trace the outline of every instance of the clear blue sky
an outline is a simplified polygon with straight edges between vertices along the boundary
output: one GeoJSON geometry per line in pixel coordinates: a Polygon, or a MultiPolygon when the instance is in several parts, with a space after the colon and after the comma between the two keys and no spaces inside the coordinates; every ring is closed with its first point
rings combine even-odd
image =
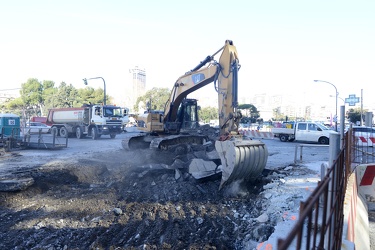
{"type": "MultiPolygon", "coordinates": [[[[375,13],[375,0],[347,0],[283,1],[278,0],[210,1],[157,1],[145,0],[141,1],[117,0],[96,1],[0,0],[0,54],[1,78],[0,89],[19,87],[30,78],[55,81],[56,85],[63,81],[79,88],[84,87],[82,78],[101,76],[106,80],[108,94],[118,98],[124,85],[129,83],[127,79],[128,70],[137,65],[147,70],[147,87],[171,87],[177,78],[194,67],[207,56],[217,51],[227,39],[233,40],[239,54],[241,69],[239,73],[240,81],[240,96],[262,93],[306,93],[312,98],[326,97],[335,93],[333,87],[323,83],[313,83],[314,78],[329,81],[337,87],[340,97],[344,98],[351,94],[359,96],[363,88],[365,103],[369,104],[375,91],[375,13]]],[[[102,82],[89,82],[94,87],[102,87],[102,82]]]]}

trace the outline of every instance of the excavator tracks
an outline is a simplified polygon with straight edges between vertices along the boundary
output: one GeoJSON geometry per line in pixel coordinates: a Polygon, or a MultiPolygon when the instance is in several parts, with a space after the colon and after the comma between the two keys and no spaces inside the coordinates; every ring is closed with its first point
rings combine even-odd
{"type": "Polygon", "coordinates": [[[171,135],[171,136],[155,138],[151,143],[150,146],[151,149],[159,149],[165,151],[169,151],[173,150],[176,146],[180,145],[184,145],[188,144],[192,146],[195,145],[202,145],[208,140],[207,136],[201,135],[171,135]]]}
{"type": "Polygon", "coordinates": [[[146,139],[150,137],[145,135],[147,134],[139,134],[133,136],[124,138],[122,141],[122,146],[125,150],[129,150],[144,149],[149,148],[150,144],[150,141],[146,139]]]}
{"type": "Polygon", "coordinates": [[[156,150],[169,151],[173,150],[176,146],[181,145],[187,144],[194,145],[203,145],[208,140],[207,136],[201,135],[171,135],[163,137],[157,136],[153,136],[145,134],[141,134],[130,137],[128,137],[122,140],[122,145],[125,150],[131,150],[144,148],[148,148],[156,150]]]}
{"type": "MultiPolygon", "coordinates": [[[[221,162],[221,167],[222,177],[219,189],[221,189],[226,185],[227,185],[238,180],[243,180],[247,182],[255,181],[262,173],[266,165],[268,156],[268,151],[265,144],[261,141],[240,137],[234,137],[229,140],[215,142],[215,147],[221,162]]],[[[170,157],[165,156],[165,160],[169,158],[173,159],[176,155],[182,155],[186,154],[195,147],[208,147],[213,146],[209,139],[205,136],[201,135],[176,135],[161,137],[142,134],[127,138],[122,141],[122,145],[124,149],[129,150],[144,148],[149,148],[155,150],[161,150],[158,152],[165,154],[165,153],[170,154],[170,157]]]]}

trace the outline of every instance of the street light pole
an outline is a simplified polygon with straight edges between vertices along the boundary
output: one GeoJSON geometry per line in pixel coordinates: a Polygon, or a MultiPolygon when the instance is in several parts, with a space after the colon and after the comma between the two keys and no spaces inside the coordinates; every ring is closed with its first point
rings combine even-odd
{"type": "Polygon", "coordinates": [[[87,80],[98,79],[102,79],[104,84],[104,95],[103,102],[105,106],[106,104],[106,86],[104,78],[100,77],[96,77],[92,78],[87,78],[89,79],[84,78],[83,80],[85,85],[88,85],[87,80]]]}
{"type": "MultiPolygon", "coordinates": [[[[339,99],[343,101],[343,102],[345,106],[345,100],[339,96],[338,97],[339,99]]],[[[330,95],[330,97],[336,97],[334,95],[330,95]]]]}
{"type": "Polygon", "coordinates": [[[338,94],[339,94],[335,85],[327,81],[321,80],[314,80],[314,82],[323,82],[327,83],[331,85],[335,88],[335,98],[336,96],[335,101],[336,101],[335,106],[335,130],[337,133],[337,118],[338,120],[337,113],[337,108],[338,98],[338,94]]]}

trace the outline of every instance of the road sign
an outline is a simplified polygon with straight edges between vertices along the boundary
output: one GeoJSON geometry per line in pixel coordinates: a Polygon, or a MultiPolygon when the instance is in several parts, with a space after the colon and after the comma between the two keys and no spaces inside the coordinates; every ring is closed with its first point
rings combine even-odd
{"type": "Polygon", "coordinates": [[[353,95],[349,95],[349,98],[345,98],[345,103],[348,103],[350,107],[351,106],[355,106],[357,102],[358,104],[359,102],[359,97],[356,97],[355,94],[353,95]]]}

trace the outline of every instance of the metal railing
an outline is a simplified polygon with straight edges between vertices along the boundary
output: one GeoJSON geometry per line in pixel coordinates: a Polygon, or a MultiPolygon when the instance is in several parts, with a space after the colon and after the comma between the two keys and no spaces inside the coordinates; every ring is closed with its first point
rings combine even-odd
{"type": "Polygon", "coordinates": [[[299,218],[295,225],[285,239],[278,239],[278,249],[282,250],[291,249],[341,249],[342,236],[343,232],[344,212],[344,201],[348,178],[351,173],[351,165],[356,154],[355,146],[352,131],[350,130],[343,136],[341,149],[337,157],[322,180],[319,182],[317,187],[306,201],[300,203],[300,209],[299,218]]]}
{"type": "Polygon", "coordinates": [[[57,136],[57,129],[53,128],[51,132],[52,133],[42,133],[42,131],[40,128],[38,133],[34,133],[34,134],[27,133],[24,137],[23,144],[25,148],[47,149],[51,149],[64,148],[68,146],[68,136],[59,138],[57,136]]]}
{"type": "Polygon", "coordinates": [[[371,163],[375,162],[375,134],[371,133],[368,133],[366,138],[363,135],[359,136],[354,136],[354,134],[351,138],[351,142],[353,146],[352,156],[352,163],[362,164],[371,163]]]}
{"type": "Polygon", "coordinates": [[[3,146],[4,150],[9,152],[12,148],[16,148],[21,140],[20,133],[21,132],[20,128],[15,127],[11,128],[8,128],[2,127],[0,131],[0,145],[3,146]]]}
{"type": "Polygon", "coordinates": [[[297,146],[296,144],[295,151],[294,164],[297,164],[298,160],[298,149],[300,149],[299,152],[299,162],[302,162],[303,156],[303,148],[306,147],[304,148],[313,147],[329,147],[329,145],[313,144],[298,144],[297,146]]]}

